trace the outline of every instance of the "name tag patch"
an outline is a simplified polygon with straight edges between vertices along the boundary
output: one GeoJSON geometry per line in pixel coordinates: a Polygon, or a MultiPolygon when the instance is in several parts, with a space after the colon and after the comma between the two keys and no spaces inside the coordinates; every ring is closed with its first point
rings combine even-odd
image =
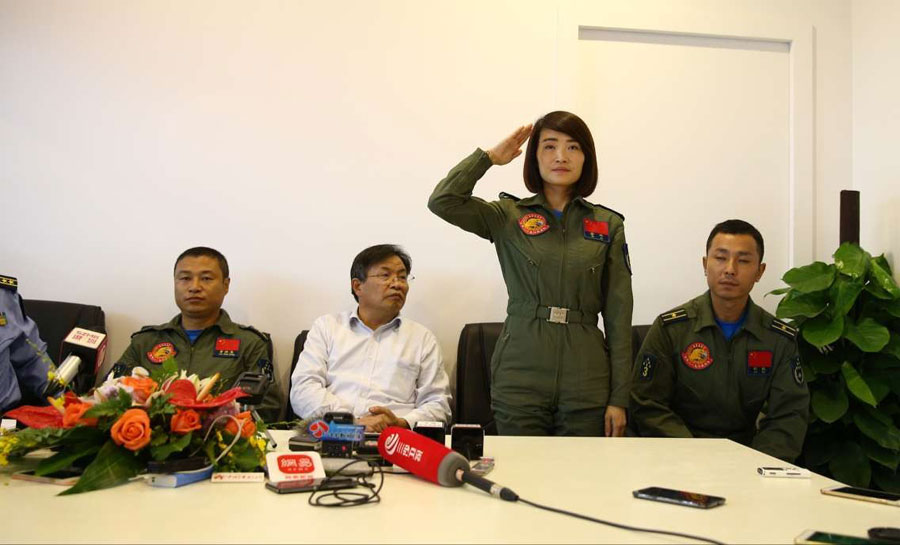
{"type": "Polygon", "coordinates": [[[747,358],[747,371],[749,376],[767,376],[771,373],[772,365],[772,351],[749,351],[747,358]]]}
{"type": "Polygon", "coordinates": [[[238,358],[240,349],[240,339],[234,338],[219,337],[216,341],[213,356],[215,357],[234,358],[238,358]]]}
{"type": "Polygon", "coordinates": [[[606,243],[610,242],[608,222],[602,221],[595,221],[588,218],[583,219],[583,225],[584,237],[589,240],[593,240],[606,243]]]}

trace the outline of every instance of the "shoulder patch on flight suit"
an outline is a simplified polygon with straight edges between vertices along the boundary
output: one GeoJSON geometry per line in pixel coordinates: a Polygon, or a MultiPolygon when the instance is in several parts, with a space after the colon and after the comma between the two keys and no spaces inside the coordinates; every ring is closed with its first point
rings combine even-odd
{"type": "Polygon", "coordinates": [[[7,326],[8,322],[6,315],[4,312],[0,311],[0,327],[7,326]]]}
{"type": "Polygon", "coordinates": [[[683,321],[688,319],[688,315],[686,309],[682,308],[667,313],[661,314],[659,317],[663,325],[667,325],[678,322],[683,321]]]}
{"type": "Polygon", "coordinates": [[[643,382],[647,382],[652,380],[657,358],[651,354],[643,354],[640,366],[639,375],[638,379],[643,382]]]}
{"type": "Polygon", "coordinates": [[[270,383],[274,382],[274,369],[273,365],[271,361],[265,358],[262,358],[257,361],[257,366],[260,372],[266,375],[270,383]]]}
{"type": "Polygon", "coordinates": [[[784,335],[789,338],[794,339],[796,337],[798,330],[792,326],[776,318],[774,318],[769,328],[784,335]]]}
{"type": "Polygon", "coordinates": [[[797,385],[802,385],[804,381],[804,376],[801,361],[799,356],[794,356],[790,361],[792,372],[793,377],[797,385]]]}
{"type": "Polygon", "coordinates": [[[588,201],[584,201],[587,202],[596,208],[600,208],[610,212],[614,214],[620,218],[624,222],[625,218],[623,214],[617,211],[603,205],[595,203],[589,203],[588,201]]]}
{"type": "Polygon", "coordinates": [[[6,289],[16,293],[17,290],[17,280],[15,277],[11,277],[0,275],[0,288],[6,289]]]}
{"type": "Polygon", "coordinates": [[[518,221],[519,226],[523,233],[530,236],[537,236],[549,230],[550,226],[546,217],[538,213],[531,212],[521,217],[518,221]]]}
{"type": "Polygon", "coordinates": [[[511,200],[517,202],[522,199],[514,195],[504,192],[500,192],[498,196],[501,199],[506,199],[511,200]]]}

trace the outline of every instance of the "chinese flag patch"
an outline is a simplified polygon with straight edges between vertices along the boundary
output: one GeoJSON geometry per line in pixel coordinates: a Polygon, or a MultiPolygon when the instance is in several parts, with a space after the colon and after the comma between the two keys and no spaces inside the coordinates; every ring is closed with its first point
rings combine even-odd
{"type": "Polygon", "coordinates": [[[239,350],[240,344],[240,339],[236,338],[223,338],[221,337],[216,339],[215,349],[216,351],[225,352],[235,352],[239,350]]]}

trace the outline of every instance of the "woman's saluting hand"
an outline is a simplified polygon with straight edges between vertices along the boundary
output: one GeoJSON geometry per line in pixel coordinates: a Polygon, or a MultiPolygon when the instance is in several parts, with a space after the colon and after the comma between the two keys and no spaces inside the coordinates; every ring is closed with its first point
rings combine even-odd
{"type": "Polygon", "coordinates": [[[492,148],[486,151],[486,152],[494,165],[505,165],[511,161],[522,153],[522,145],[527,141],[532,129],[532,124],[528,124],[520,127],[492,148]]]}

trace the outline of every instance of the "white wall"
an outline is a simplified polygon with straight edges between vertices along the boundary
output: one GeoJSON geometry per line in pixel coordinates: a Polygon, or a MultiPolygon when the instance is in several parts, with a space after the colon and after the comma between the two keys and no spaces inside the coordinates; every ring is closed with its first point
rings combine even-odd
{"type": "Polygon", "coordinates": [[[897,258],[900,253],[900,235],[897,218],[900,214],[900,155],[897,150],[900,127],[900,62],[900,3],[893,0],[852,0],[853,80],[853,187],[860,191],[861,217],[860,244],[873,254],[886,253],[894,269],[894,277],[900,279],[897,258]]]}
{"type": "MultiPolygon", "coordinates": [[[[107,313],[112,355],[119,355],[139,325],[165,321],[175,313],[170,275],[175,256],[186,247],[204,243],[224,251],[232,267],[232,288],[225,305],[237,321],[250,322],[274,334],[278,371],[286,378],[293,337],[318,315],[352,306],[347,277],[352,256],[364,246],[381,242],[403,243],[413,256],[416,280],[405,312],[436,331],[452,373],[458,333],[465,322],[503,320],[505,290],[491,245],[438,220],[424,206],[434,185],[454,163],[477,146],[488,147],[515,127],[559,106],[561,52],[578,31],[558,26],[560,13],[571,13],[578,2],[465,1],[293,2],[23,2],[0,0],[0,178],[5,234],[0,240],[0,273],[18,276],[24,297],[98,303],[107,313]]],[[[815,30],[815,254],[826,258],[837,244],[837,190],[850,186],[850,9],[847,0],[768,1],[742,0],[611,0],[592,4],[648,28],[675,20],[683,28],[762,30],[789,22],[815,30]]],[[[491,172],[475,193],[491,199],[501,190],[524,194],[519,165],[491,172]]],[[[648,306],[637,319],[644,321],[658,311],[648,306]]],[[[691,254],[702,241],[683,241],[691,254]]]]}

